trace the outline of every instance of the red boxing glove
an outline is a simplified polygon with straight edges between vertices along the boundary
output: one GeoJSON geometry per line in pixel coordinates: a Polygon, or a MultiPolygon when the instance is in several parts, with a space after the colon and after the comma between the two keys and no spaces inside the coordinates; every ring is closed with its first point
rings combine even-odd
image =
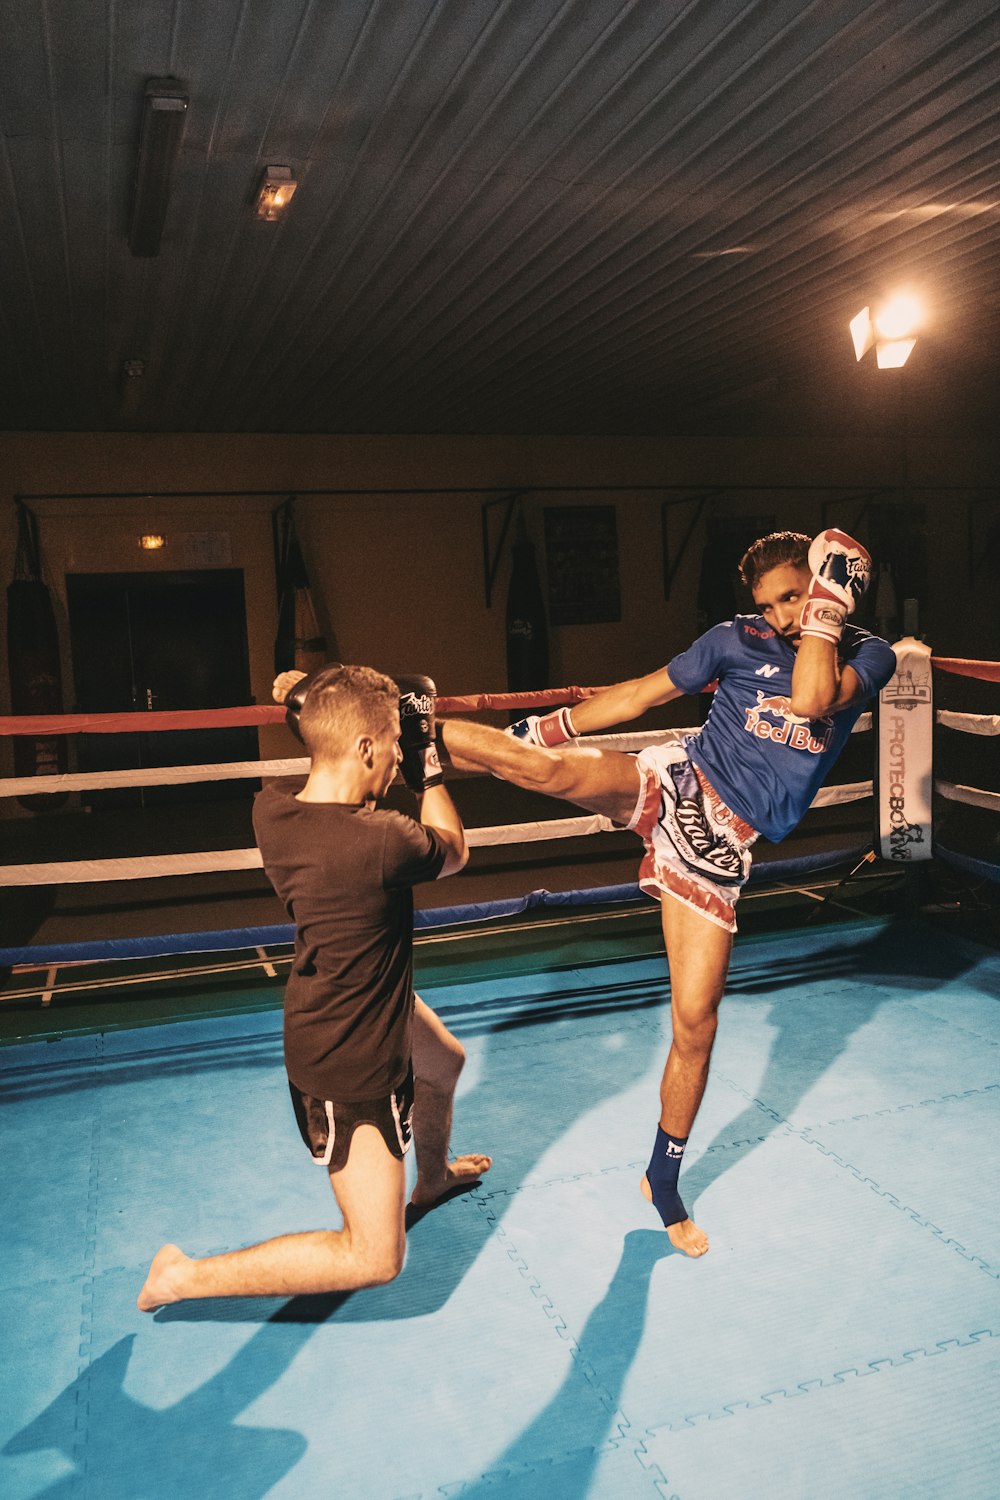
{"type": "Polygon", "coordinates": [[[847,534],[837,529],[828,529],[814,539],[809,549],[808,564],[812,572],[807,601],[803,609],[800,625],[800,635],[814,635],[828,640],[836,645],[840,641],[847,618],[853,611],[869,585],[872,568],[871,558],[866,549],[847,534]]]}
{"type": "Polygon", "coordinates": [[[540,747],[552,748],[575,739],[579,733],[573,725],[569,707],[564,707],[543,717],[532,715],[509,726],[505,732],[514,737],[540,747]]]}

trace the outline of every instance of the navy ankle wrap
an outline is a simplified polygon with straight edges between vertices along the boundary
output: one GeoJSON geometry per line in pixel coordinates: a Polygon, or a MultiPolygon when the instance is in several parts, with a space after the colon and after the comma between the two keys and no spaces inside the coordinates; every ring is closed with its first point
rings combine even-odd
{"type": "Polygon", "coordinates": [[[673,1138],[658,1125],[655,1144],[646,1175],[651,1191],[653,1205],[657,1210],[665,1227],[684,1221],[689,1217],[677,1190],[677,1186],[681,1162],[688,1138],[673,1138]]]}

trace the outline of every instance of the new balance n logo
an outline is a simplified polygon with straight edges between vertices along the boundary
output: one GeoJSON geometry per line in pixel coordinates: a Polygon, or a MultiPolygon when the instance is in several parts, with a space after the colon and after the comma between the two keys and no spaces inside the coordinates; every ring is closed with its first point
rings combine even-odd
{"type": "Polygon", "coordinates": [[[754,674],[768,678],[779,672],[780,667],[776,665],[764,665],[755,670],[754,674]]]}

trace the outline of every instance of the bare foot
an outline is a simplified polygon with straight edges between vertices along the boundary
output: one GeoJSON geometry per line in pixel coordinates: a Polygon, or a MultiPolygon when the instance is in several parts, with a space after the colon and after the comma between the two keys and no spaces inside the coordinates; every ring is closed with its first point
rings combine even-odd
{"type": "MultiPolygon", "coordinates": [[[[709,1250],[709,1238],[690,1218],[665,1227],[672,1246],[695,1259],[709,1250]]],[[[644,1174],[640,1185],[642,1193],[648,1202],[652,1203],[652,1193],[647,1179],[644,1174]]]]}
{"type": "Polygon", "coordinates": [[[418,1209],[428,1209],[444,1198],[462,1189],[473,1186],[492,1166],[492,1157],[480,1154],[467,1154],[459,1157],[449,1164],[441,1179],[432,1181],[418,1179],[411,1196],[411,1205],[418,1209]]]}
{"type": "Polygon", "coordinates": [[[151,1312],[163,1305],[181,1300],[184,1294],[180,1289],[180,1280],[178,1273],[182,1264],[189,1264],[189,1258],[174,1244],[165,1244],[157,1253],[152,1262],[145,1282],[137,1299],[137,1307],[144,1312],[151,1312]]]}

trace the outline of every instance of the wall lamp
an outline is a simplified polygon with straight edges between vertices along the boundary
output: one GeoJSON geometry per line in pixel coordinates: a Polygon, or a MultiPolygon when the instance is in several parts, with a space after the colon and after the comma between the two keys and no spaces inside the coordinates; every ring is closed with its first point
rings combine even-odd
{"type": "Polygon", "coordinates": [[[258,218],[271,222],[279,219],[296,191],[297,184],[291,167],[282,165],[266,167],[255,200],[255,213],[258,218]]]}
{"type": "Polygon", "coordinates": [[[158,254],[169,199],[172,173],[184,128],[188,99],[183,84],[172,78],[154,78],[146,82],[142,122],[129,233],[129,247],[134,256],[150,257],[158,254]]]}
{"type": "Polygon", "coordinates": [[[866,306],[851,320],[849,325],[857,360],[860,361],[871,346],[875,347],[878,368],[902,368],[916,343],[916,334],[923,321],[923,307],[918,297],[911,293],[901,291],[873,308],[866,306]]]}

